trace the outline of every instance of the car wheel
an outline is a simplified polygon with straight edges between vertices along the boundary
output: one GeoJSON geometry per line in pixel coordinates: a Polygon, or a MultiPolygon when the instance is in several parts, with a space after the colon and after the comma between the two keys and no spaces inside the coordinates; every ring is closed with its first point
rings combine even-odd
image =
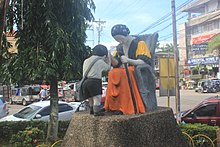
{"type": "Polygon", "coordinates": [[[26,106],[27,104],[27,102],[24,98],[22,101],[23,106],[26,106]]]}
{"type": "Polygon", "coordinates": [[[216,93],[217,91],[214,87],[212,90],[213,93],[216,93]]]}
{"type": "Polygon", "coordinates": [[[10,97],[9,102],[9,104],[12,105],[15,103],[13,101],[10,97]]]}

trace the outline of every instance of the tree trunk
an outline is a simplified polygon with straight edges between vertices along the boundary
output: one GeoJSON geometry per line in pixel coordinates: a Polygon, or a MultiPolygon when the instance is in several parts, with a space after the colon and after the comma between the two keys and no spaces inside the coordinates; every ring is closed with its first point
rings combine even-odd
{"type": "Polygon", "coordinates": [[[48,126],[47,137],[47,141],[48,143],[52,143],[56,141],[58,138],[58,85],[57,87],[58,83],[58,82],[56,77],[51,77],[50,84],[50,107],[51,105],[50,120],[48,126]]]}
{"type": "Polygon", "coordinates": [[[7,7],[9,3],[9,0],[0,0],[0,47],[2,44],[2,39],[4,27],[6,14],[7,7]]]}

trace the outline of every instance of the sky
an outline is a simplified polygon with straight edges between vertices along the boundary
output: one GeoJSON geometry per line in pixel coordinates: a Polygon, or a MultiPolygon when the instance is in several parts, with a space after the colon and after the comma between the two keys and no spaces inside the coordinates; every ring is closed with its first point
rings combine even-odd
{"type": "MultiPolygon", "coordinates": [[[[141,34],[148,34],[153,33],[158,31],[159,35],[159,40],[161,44],[165,43],[172,42],[172,27],[171,4],[171,0],[93,0],[96,6],[95,12],[93,12],[94,18],[95,16],[95,21],[99,21],[100,20],[105,22],[101,24],[102,30],[100,34],[100,43],[108,47],[112,45],[117,45],[118,43],[112,38],[111,33],[111,28],[116,24],[125,24],[130,30],[130,34],[135,35],[140,33],[150,26],[152,25],[160,19],[167,15],[166,19],[164,19],[168,21],[163,22],[157,26],[149,29],[141,34]]],[[[87,45],[92,47],[98,43],[98,33],[97,29],[98,27],[98,23],[93,21],[92,26],[87,32],[87,45]]],[[[178,8],[186,3],[194,0],[175,0],[176,11],[177,29],[178,34],[178,24],[183,23],[187,18],[187,13],[181,12],[178,8]]]]}

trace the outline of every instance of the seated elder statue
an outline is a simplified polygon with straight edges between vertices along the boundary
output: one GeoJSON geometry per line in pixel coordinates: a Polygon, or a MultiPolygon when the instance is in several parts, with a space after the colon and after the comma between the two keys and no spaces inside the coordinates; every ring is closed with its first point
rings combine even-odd
{"type": "MultiPolygon", "coordinates": [[[[115,52],[111,57],[113,68],[109,73],[108,78],[108,85],[106,93],[106,98],[104,107],[106,111],[110,111],[117,112],[117,114],[128,114],[143,113],[156,110],[157,108],[157,104],[155,92],[156,87],[155,86],[155,80],[154,73],[152,67],[152,56],[151,51],[147,43],[138,37],[136,37],[129,35],[130,32],[126,25],[118,24],[112,27],[111,32],[112,36],[119,44],[115,52]]],[[[158,35],[155,39],[157,40],[158,35]]]]}

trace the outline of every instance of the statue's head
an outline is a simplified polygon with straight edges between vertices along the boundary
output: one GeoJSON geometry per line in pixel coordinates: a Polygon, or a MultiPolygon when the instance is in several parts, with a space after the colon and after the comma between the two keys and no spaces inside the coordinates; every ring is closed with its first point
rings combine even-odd
{"type": "Polygon", "coordinates": [[[120,24],[116,24],[118,25],[114,25],[111,30],[111,34],[114,39],[119,42],[121,43],[125,42],[123,41],[127,39],[125,39],[130,33],[130,31],[126,25],[120,24]]]}
{"type": "Polygon", "coordinates": [[[117,35],[119,35],[126,36],[130,34],[130,31],[126,25],[120,24],[116,24],[118,25],[114,25],[111,30],[111,34],[113,37],[117,35]]]}
{"type": "Polygon", "coordinates": [[[97,56],[101,56],[101,57],[109,55],[108,54],[108,50],[107,49],[104,45],[98,44],[100,45],[96,45],[93,49],[92,54],[97,56]]]}

